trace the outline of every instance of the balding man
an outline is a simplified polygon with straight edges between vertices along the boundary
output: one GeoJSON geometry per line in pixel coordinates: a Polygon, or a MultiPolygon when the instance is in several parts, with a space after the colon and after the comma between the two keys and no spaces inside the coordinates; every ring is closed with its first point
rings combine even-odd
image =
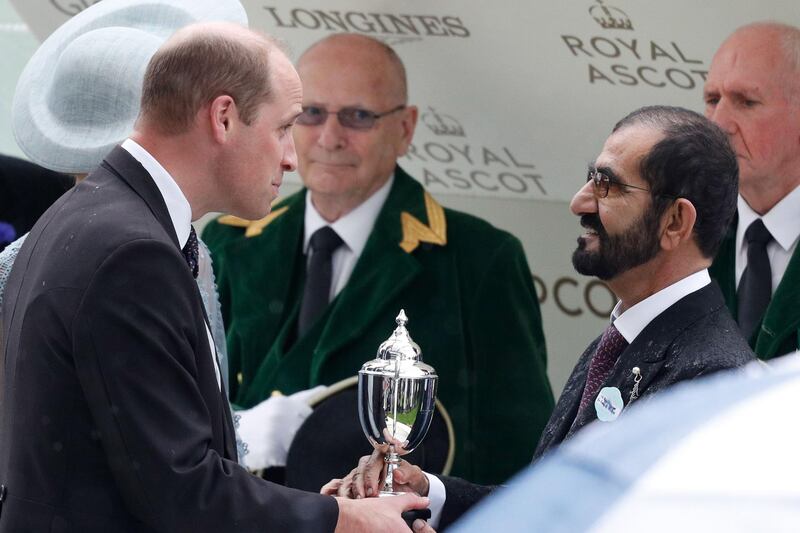
{"type": "Polygon", "coordinates": [[[294,132],[298,153],[298,170],[306,188],[276,204],[270,217],[250,225],[228,217],[210,225],[204,234],[214,256],[231,353],[233,402],[248,407],[259,403],[274,390],[289,393],[353,376],[385,340],[400,309],[407,312],[414,340],[422,347],[425,361],[435,367],[440,377],[439,398],[451,416],[455,432],[454,473],[485,482],[500,482],[528,463],[554,404],[546,373],[545,349],[537,298],[524,252],[517,238],[467,214],[445,209],[396,163],[411,143],[417,119],[417,108],[408,104],[405,71],[396,53],[387,45],[363,35],[333,35],[313,45],[297,62],[304,88],[303,109],[294,132]]]}
{"type": "MultiPolygon", "coordinates": [[[[258,479],[237,464],[230,412],[197,286],[197,242],[190,221],[214,209],[256,218],[266,215],[284,171],[294,169],[296,157],[290,130],[301,111],[302,92],[299,77],[284,53],[267,38],[238,25],[218,23],[186,27],[157,50],[145,73],[141,110],[132,136],[110,152],[100,167],[44,214],[23,244],[7,287],[4,365],[0,371],[2,418],[0,429],[0,532],[30,531],[252,532],[389,531],[408,530],[399,513],[428,503],[419,497],[385,500],[375,506],[292,490],[258,479]]],[[[140,6],[129,0],[106,0],[74,17],[52,39],[87,38],[104,23],[147,20],[146,32],[195,16],[206,4],[165,1],[149,4],[141,20],[135,16],[140,6]]],[[[214,0],[213,14],[242,13],[239,3],[214,0]]],[[[52,41],[43,45],[42,54],[59,47],[52,41]]],[[[81,65],[72,55],[66,69],[81,65]]]]}
{"type": "Polygon", "coordinates": [[[737,154],[740,170],[740,183],[737,216],[711,269],[726,297],[726,302],[758,356],[766,360],[800,348],[800,253],[796,250],[800,231],[800,29],[777,23],[757,23],[740,28],[725,41],[714,56],[704,90],[707,116],[722,127],[729,135],[737,154]]]}

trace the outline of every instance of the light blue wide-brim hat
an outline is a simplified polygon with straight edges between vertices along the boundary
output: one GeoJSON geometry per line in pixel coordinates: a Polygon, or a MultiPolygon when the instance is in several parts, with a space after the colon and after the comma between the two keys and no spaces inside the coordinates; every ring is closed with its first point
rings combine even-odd
{"type": "Polygon", "coordinates": [[[224,21],[247,25],[247,15],[238,0],[102,0],[70,19],[44,41],[27,64],[18,81],[12,107],[12,125],[17,144],[33,162],[54,170],[69,173],[86,173],[97,167],[107,153],[131,133],[139,111],[143,77],[149,60],[162,43],[178,29],[196,22],[224,21]]]}

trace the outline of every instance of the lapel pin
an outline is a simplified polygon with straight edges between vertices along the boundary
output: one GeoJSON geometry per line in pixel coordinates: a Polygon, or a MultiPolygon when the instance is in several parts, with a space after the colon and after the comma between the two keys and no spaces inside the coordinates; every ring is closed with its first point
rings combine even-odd
{"type": "Polygon", "coordinates": [[[639,383],[642,379],[640,368],[638,366],[632,368],[631,372],[634,376],[634,385],[629,398],[629,404],[635,400],[639,397],[639,383]]]}

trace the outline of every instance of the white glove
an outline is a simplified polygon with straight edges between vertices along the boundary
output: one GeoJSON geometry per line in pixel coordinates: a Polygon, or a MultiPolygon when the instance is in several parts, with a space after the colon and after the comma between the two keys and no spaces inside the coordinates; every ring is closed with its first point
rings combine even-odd
{"type": "Polygon", "coordinates": [[[274,466],[285,466],[289,447],[299,427],[310,414],[312,410],[308,403],[310,399],[326,390],[328,386],[320,385],[311,389],[300,391],[289,396],[275,395],[248,409],[235,412],[239,417],[239,435],[247,447],[247,452],[244,456],[244,465],[251,470],[257,470],[274,466]]]}

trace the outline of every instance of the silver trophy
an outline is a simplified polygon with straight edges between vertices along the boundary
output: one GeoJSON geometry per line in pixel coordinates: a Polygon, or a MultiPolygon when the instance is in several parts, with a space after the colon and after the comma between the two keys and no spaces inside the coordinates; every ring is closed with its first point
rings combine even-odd
{"type": "Polygon", "coordinates": [[[393,486],[393,471],[399,464],[400,456],[413,451],[423,440],[430,426],[434,413],[438,376],[432,367],[422,362],[422,354],[418,345],[412,340],[406,327],[408,320],[402,309],[396,320],[397,326],[391,336],[380,345],[375,359],[364,364],[359,372],[359,417],[362,428],[372,445],[386,454],[387,471],[380,496],[398,495],[393,486]]]}

